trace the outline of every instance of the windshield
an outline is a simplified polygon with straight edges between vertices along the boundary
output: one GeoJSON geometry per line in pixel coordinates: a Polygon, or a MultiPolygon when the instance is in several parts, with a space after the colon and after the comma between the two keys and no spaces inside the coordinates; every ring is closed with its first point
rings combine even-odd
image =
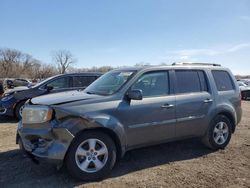
{"type": "Polygon", "coordinates": [[[111,95],[118,91],[129,79],[131,79],[135,72],[136,71],[114,71],[107,73],[102,76],[89,86],[85,89],[85,92],[89,94],[106,95],[111,95]]]}

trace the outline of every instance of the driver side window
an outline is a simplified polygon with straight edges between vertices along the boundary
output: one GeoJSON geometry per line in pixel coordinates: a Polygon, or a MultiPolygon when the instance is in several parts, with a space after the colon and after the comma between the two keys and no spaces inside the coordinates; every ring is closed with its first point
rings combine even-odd
{"type": "Polygon", "coordinates": [[[45,85],[48,86],[52,86],[54,90],[55,89],[59,89],[68,88],[70,87],[69,81],[69,77],[62,77],[64,78],[60,78],[53,81],[45,85]]]}
{"type": "Polygon", "coordinates": [[[133,90],[138,89],[136,90],[141,90],[142,92],[143,97],[162,96],[168,95],[169,93],[169,79],[168,72],[166,71],[161,71],[157,72],[153,72],[147,73],[141,76],[137,81],[131,88],[133,90]]]}

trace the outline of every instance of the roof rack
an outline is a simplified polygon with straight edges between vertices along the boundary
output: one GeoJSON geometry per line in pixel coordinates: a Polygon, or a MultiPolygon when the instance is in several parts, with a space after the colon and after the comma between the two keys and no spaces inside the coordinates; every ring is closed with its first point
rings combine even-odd
{"type": "Polygon", "coordinates": [[[174,66],[183,65],[187,65],[202,66],[222,66],[220,64],[208,63],[197,63],[187,62],[183,62],[177,63],[175,62],[171,65],[174,66]]]}

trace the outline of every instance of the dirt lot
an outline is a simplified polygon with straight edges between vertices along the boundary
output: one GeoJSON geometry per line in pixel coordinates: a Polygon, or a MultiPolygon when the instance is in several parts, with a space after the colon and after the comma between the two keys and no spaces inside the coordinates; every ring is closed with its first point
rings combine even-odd
{"type": "Polygon", "coordinates": [[[179,142],[170,143],[161,145],[132,151],[127,153],[125,157],[117,164],[109,177],[100,182],[89,183],[76,180],[71,177],[64,168],[58,171],[51,165],[44,163],[37,165],[31,162],[30,159],[23,157],[15,143],[16,121],[6,118],[0,120],[0,187],[250,187],[250,102],[243,102],[243,118],[235,133],[232,138],[231,142],[225,150],[214,152],[206,148],[196,139],[187,140],[179,142]]]}

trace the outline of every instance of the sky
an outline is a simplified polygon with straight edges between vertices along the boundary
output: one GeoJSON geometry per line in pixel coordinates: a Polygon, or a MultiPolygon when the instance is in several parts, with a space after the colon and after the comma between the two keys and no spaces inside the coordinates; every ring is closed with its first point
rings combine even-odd
{"type": "Polygon", "coordinates": [[[0,0],[0,48],[13,48],[30,54],[35,58],[49,64],[53,63],[51,56],[55,51],[63,49],[69,50],[77,60],[76,67],[109,66],[117,67],[122,66],[132,66],[140,62],[155,64],[192,61],[196,62],[217,63],[230,68],[234,74],[250,75],[250,0],[209,0],[205,1],[197,0],[95,0],[74,0],[70,1],[62,0],[0,0]]]}

